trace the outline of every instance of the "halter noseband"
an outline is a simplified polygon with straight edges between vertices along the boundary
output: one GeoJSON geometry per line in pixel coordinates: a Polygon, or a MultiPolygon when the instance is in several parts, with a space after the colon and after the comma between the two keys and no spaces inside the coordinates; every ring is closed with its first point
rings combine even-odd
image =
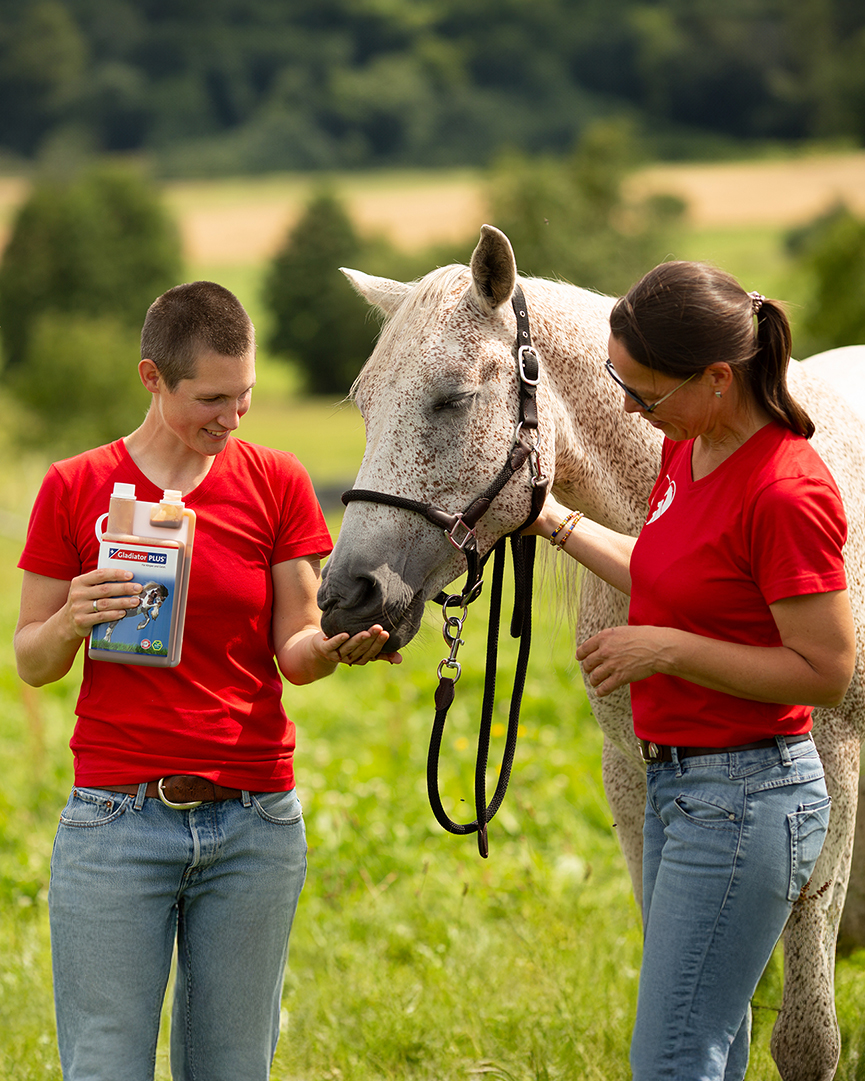
{"type": "Polygon", "coordinates": [[[541,370],[538,355],[532,344],[527,308],[522,288],[516,284],[511,301],[518,324],[514,352],[519,390],[519,414],[508,458],[489,486],[460,513],[452,513],[434,505],[396,495],[352,488],[341,496],[344,504],[360,500],[411,510],[445,531],[449,541],[466,557],[467,579],[460,595],[439,594],[433,599],[442,606],[445,623],[444,636],[451,649],[450,657],[440,663],[435,701],[436,707],[427,765],[427,786],[431,808],[441,827],[454,834],[478,833],[479,852],[485,859],[488,855],[487,826],[503,802],[513,764],[522,696],[530,650],[532,579],[536,537],[520,535],[540,514],[550,480],[541,473],[537,441],[531,442],[525,433],[538,430],[536,391],[541,370]],[[456,657],[468,604],[481,593],[483,563],[495,553],[484,692],[475,775],[476,820],[469,823],[455,823],[444,810],[439,793],[438,765],[446,715],[454,697],[454,689],[460,670],[456,657]],[[521,640],[512,693],[507,732],[497,786],[490,803],[486,803],[486,775],[494,702],[499,618],[505,545],[509,537],[513,551],[515,593],[510,635],[521,640]],[[528,517],[517,529],[499,539],[484,559],[480,558],[475,527],[502,489],[528,461],[531,469],[532,502],[528,517]],[[462,618],[448,615],[448,607],[462,607],[462,618]],[[456,676],[443,675],[443,669],[456,670],[456,676]]]}

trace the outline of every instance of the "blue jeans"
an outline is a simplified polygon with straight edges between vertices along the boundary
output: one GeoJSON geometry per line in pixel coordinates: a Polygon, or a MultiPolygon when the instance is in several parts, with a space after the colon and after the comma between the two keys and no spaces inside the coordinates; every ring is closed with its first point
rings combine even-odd
{"type": "Polygon", "coordinates": [[[631,1059],[634,1081],[742,1081],[747,1067],[750,1036],[750,1000],[796,900],[808,880],[821,849],[828,824],[829,804],[820,758],[811,740],[791,745],[683,759],[648,765],[648,794],[644,833],[644,948],[631,1059]]]}
{"type": "Polygon", "coordinates": [[[60,1061],[66,1081],[143,1081],[153,1080],[160,1016],[176,942],[177,972],[171,1027],[171,1064],[174,1081],[267,1081],[279,1031],[280,1000],[290,930],[306,871],[306,839],[301,807],[294,790],[205,803],[189,812],[170,809],[154,798],[145,798],[143,785],[135,797],[76,787],[62,813],[53,851],[49,904],[60,1061]]]}

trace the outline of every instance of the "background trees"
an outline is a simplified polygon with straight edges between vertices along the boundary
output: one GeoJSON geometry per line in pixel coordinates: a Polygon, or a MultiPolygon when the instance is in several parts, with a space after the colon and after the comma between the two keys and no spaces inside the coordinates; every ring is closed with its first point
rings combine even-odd
{"type": "Polygon", "coordinates": [[[801,324],[801,331],[795,346],[799,357],[837,347],[865,342],[865,223],[854,216],[846,206],[839,205],[803,228],[795,231],[787,239],[788,248],[797,261],[799,273],[806,279],[806,289],[809,300],[801,324]]]}
{"type": "Polygon", "coordinates": [[[312,199],[271,264],[264,286],[263,298],[272,315],[272,329],[267,345],[275,353],[295,361],[303,375],[308,389],[315,393],[345,395],[371,350],[378,331],[378,324],[370,320],[368,304],[354,293],[338,269],[343,266],[356,268],[367,267],[373,246],[360,238],[341,203],[334,194],[325,190],[312,199]]]}
{"type": "MultiPolygon", "coordinates": [[[[50,164],[104,152],[134,152],[156,175],[487,163],[493,220],[511,236],[523,273],[559,277],[606,292],[619,292],[674,248],[682,207],[672,198],[629,203],[623,183],[641,143],[652,158],[780,139],[865,138],[865,8],[852,0],[733,0],[722,8],[707,0],[473,0],[219,0],[0,0],[0,143],[0,154],[50,164]]],[[[113,321],[114,332],[137,329],[148,302],[181,275],[177,235],[140,181],[95,172],[83,183],[41,181],[18,217],[0,271],[0,333],[8,376],[24,399],[29,372],[56,389],[31,350],[59,341],[57,316],[113,321]]],[[[317,197],[270,267],[264,300],[273,318],[269,348],[301,366],[313,392],[345,394],[374,341],[377,325],[337,272],[341,264],[406,279],[438,263],[464,260],[474,237],[452,252],[417,252],[414,262],[358,234],[333,193],[317,197]]],[[[855,302],[840,310],[840,298],[860,290],[861,231],[849,222],[802,246],[799,258],[815,300],[806,340],[811,349],[861,337],[855,302]]],[[[45,413],[42,392],[28,400],[45,413]]]]}
{"type": "Polygon", "coordinates": [[[26,409],[18,432],[24,442],[50,445],[61,450],[106,441],[128,432],[140,422],[144,408],[137,375],[138,336],[146,309],[159,294],[179,281],[181,272],[180,235],[151,187],[135,173],[102,167],[67,182],[41,180],[18,212],[0,267],[0,333],[8,383],[26,409]]]}
{"type": "Polygon", "coordinates": [[[396,165],[485,164],[509,145],[530,153],[566,151],[589,122],[617,113],[631,114],[666,154],[733,140],[844,138],[860,145],[865,137],[865,7],[857,0],[735,0],[720,6],[712,0],[501,0],[221,0],[219,4],[190,0],[0,0],[0,149],[29,158],[64,139],[105,151],[147,151],[167,174],[396,165]]]}

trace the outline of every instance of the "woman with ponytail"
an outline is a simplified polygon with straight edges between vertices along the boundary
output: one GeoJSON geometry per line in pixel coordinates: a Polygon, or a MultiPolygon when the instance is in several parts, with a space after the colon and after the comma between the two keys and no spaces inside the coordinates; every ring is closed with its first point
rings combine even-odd
{"type": "Polygon", "coordinates": [[[644,828],[643,885],[644,952],[631,1060],[634,1081],[742,1081],[748,1062],[751,996],[821,850],[830,812],[822,765],[810,736],[812,706],[832,707],[842,701],[853,672],[855,645],[842,553],[847,527],[838,488],[809,441],[815,426],[786,386],[791,352],[791,329],[780,303],[743,289],[733,277],[706,264],[669,261],[648,274],[612,307],[607,371],[623,394],[624,412],[637,415],[664,434],[660,471],[639,538],[624,537],[549,498],[533,529],[630,597],[628,626],[608,628],[579,645],[576,656],[599,697],[630,684],[636,738],[647,767],[648,796],[644,828]]]}

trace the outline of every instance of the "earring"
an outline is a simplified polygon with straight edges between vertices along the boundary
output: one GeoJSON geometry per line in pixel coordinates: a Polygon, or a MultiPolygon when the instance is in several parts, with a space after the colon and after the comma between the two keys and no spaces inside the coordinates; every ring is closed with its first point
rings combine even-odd
{"type": "Polygon", "coordinates": [[[720,399],[721,397],[722,399],[722,392],[718,391],[715,391],[715,396],[720,399]]]}

